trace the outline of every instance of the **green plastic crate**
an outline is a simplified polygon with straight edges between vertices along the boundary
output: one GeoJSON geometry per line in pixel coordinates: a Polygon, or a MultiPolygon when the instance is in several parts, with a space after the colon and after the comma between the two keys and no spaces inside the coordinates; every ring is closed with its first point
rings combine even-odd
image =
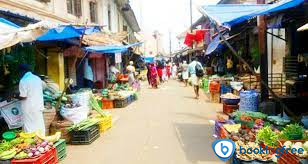
{"type": "Polygon", "coordinates": [[[58,160],[62,160],[61,159],[63,160],[66,156],[66,141],[64,139],[60,139],[59,141],[54,144],[55,149],[56,148],[58,160]]]}

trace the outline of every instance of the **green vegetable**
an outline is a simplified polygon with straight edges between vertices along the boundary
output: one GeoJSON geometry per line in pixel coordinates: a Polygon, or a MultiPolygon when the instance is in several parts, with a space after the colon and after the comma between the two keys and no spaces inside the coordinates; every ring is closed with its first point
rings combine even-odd
{"type": "Polygon", "coordinates": [[[71,131],[80,131],[88,128],[89,127],[90,127],[96,124],[101,120],[96,118],[95,118],[92,118],[85,120],[68,128],[67,130],[70,132],[71,131]]]}
{"type": "Polygon", "coordinates": [[[262,128],[257,132],[257,134],[256,138],[259,142],[263,142],[265,145],[269,146],[274,147],[278,146],[278,134],[272,130],[269,126],[267,126],[262,128]]]}
{"type": "Polygon", "coordinates": [[[90,103],[91,107],[101,115],[105,117],[106,115],[101,109],[101,108],[96,99],[92,96],[90,99],[90,103]]]}
{"type": "Polygon", "coordinates": [[[304,130],[304,128],[298,124],[292,124],[288,125],[283,129],[282,134],[285,138],[286,136],[288,140],[298,140],[303,138],[304,130]]]}

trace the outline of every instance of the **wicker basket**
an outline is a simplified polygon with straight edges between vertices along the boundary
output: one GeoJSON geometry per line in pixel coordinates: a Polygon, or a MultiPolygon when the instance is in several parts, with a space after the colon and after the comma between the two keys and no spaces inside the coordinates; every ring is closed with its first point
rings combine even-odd
{"type": "Polygon", "coordinates": [[[50,126],[51,124],[54,120],[56,115],[56,111],[54,107],[53,109],[48,110],[44,110],[43,113],[44,121],[45,125],[45,129],[46,135],[49,135],[50,131],[48,130],[50,130],[50,126]]]}
{"type": "Polygon", "coordinates": [[[65,120],[63,121],[55,121],[51,123],[50,129],[50,133],[53,134],[54,134],[59,131],[61,132],[61,138],[66,140],[67,144],[68,143],[71,141],[71,137],[69,131],[68,133],[67,128],[73,125],[73,123],[69,121],[65,120]]]}

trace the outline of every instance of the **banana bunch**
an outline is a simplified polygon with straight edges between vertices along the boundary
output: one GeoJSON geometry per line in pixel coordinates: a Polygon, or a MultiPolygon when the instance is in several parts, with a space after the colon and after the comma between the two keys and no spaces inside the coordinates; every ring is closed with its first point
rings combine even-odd
{"type": "Polygon", "coordinates": [[[13,158],[18,159],[23,159],[28,158],[28,154],[23,151],[19,153],[13,158]]]}
{"type": "Polygon", "coordinates": [[[17,155],[17,151],[14,147],[13,149],[5,151],[0,154],[0,160],[8,160],[14,157],[15,157],[16,153],[17,155]]]}
{"type": "Polygon", "coordinates": [[[27,139],[32,138],[36,136],[36,133],[35,132],[31,133],[28,133],[23,132],[19,133],[20,137],[25,138],[23,139],[27,139]]]}
{"type": "Polygon", "coordinates": [[[36,136],[41,139],[43,140],[47,140],[49,142],[53,142],[54,143],[60,139],[61,137],[61,132],[57,132],[53,135],[49,136],[46,136],[40,132],[36,132],[36,136]]]}

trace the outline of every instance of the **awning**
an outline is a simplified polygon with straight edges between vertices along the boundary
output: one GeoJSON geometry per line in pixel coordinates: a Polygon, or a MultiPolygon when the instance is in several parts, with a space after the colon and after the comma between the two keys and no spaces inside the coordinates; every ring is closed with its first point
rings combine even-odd
{"type": "Polygon", "coordinates": [[[64,26],[60,26],[56,28],[51,29],[43,35],[38,38],[37,40],[40,41],[52,41],[63,40],[67,39],[78,38],[82,36],[83,34],[88,35],[98,32],[100,32],[100,28],[98,27],[92,27],[78,26],[66,25],[64,26]]]}
{"type": "Polygon", "coordinates": [[[20,28],[20,26],[19,26],[14,23],[7,20],[3,18],[0,18],[0,29],[1,31],[6,30],[10,30],[20,28]]]}
{"type": "MultiPolygon", "coordinates": [[[[214,52],[219,49],[222,49],[223,47],[223,40],[221,40],[219,35],[217,35],[210,43],[207,48],[205,54],[208,55],[214,52]]],[[[224,34],[224,37],[227,39],[225,40],[229,40],[236,37],[240,35],[240,33],[230,36],[228,35],[230,34],[224,34]]]]}
{"type": "Polygon", "coordinates": [[[301,27],[296,30],[298,31],[304,31],[308,30],[308,23],[306,24],[301,27]]]}
{"type": "Polygon", "coordinates": [[[122,53],[128,51],[129,48],[132,47],[141,45],[143,43],[136,43],[132,44],[123,46],[93,46],[85,47],[85,50],[89,52],[106,53],[104,54],[109,53],[122,53]]]}
{"type": "Polygon", "coordinates": [[[63,40],[67,39],[76,38],[80,37],[82,34],[79,30],[76,29],[72,26],[63,26],[59,27],[51,29],[47,32],[38,38],[36,39],[39,41],[50,41],[63,40]]]}
{"type": "Polygon", "coordinates": [[[218,25],[223,26],[230,28],[234,25],[238,24],[245,21],[257,16],[264,15],[276,12],[295,7],[303,3],[305,1],[303,0],[282,0],[278,2],[273,4],[224,4],[212,5],[204,6],[200,8],[200,12],[214,21],[217,22],[218,25]]]}
{"type": "Polygon", "coordinates": [[[146,63],[154,63],[154,59],[156,58],[153,57],[145,57],[143,58],[146,63]]]}
{"type": "Polygon", "coordinates": [[[19,28],[15,28],[4,30],[0,30],[0,50],[6,48],[10,47],[17,44],[21,42],[31,42],[36,40],[38,36],[40,36],[45,33],[48,29],[55,27],[55,24],[51,24],[51,23],[46,21],[42,21],[35,24],[31,24],[26,27],[19,28]]]}

